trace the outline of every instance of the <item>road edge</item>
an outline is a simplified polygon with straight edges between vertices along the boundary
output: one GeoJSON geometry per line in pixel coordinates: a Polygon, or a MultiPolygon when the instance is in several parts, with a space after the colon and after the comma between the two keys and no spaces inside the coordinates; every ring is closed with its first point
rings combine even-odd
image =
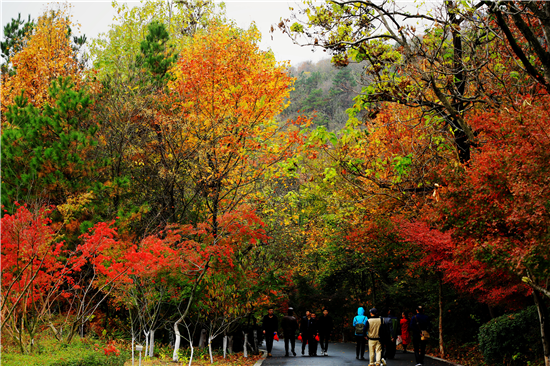
{"type": "Polygon", "coordinates": [[[425,355],[425,357],[428,357],[439,361],[444,362],[452,366],[464,366],[459,364],[458,364],[451,361],[436,357],[435,356],[425,355]]]}
{"type": "Polygon", "coordinates": [[[256,366],[261,366],[263,362],[266,358],[267,356],[267,352],[266,350],[262,350],[260,348],[260,351],[262,351],[263,354],[261,359],[260,359],[253,365],[256,366]]]}

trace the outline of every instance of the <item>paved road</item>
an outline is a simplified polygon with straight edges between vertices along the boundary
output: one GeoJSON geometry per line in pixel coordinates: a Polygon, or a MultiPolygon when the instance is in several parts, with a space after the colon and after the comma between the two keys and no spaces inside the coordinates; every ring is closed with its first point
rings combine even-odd
{"type": "MultiPolygon", "coordinates": [[[[301,356],[301,341],[296,341],[296,350],[297,356],[284,357],[284,343],[282,339],[278,342],[275,340],[272,353],[273,357],[264,360],[261,366],[330,366],[359,365],[368,366],[368,352],[365,353],[366,360],[363,361],[355,359],[355,343],[330,343],[328,349],[328,356],[308,357],[306,348],[306,356],[301,356]]],[[[402,351],[398,350],[394,360],[387,360],[387,366],[410,366],[415,364],[414,354],[410,352],[403,354],[402,351]]],[[[450,366],[450,364],[445,362],[426,357],[424,366],[450,366]]]]}

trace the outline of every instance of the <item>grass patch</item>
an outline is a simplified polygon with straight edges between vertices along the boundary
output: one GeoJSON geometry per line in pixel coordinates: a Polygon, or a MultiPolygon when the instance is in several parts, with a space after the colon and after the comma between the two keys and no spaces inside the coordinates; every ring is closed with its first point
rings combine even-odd
{"type": "Polygon", "coordinates": [[[104,343],[96,340],[76,339],[68,345],[57,342],[53,339],[47,339],[41,341],[35,353],[28,355],[12,352],[9,350],[4,350],[1,361],[3,366],[98,366],[123,366],[126,360],[132,357],[130,352],[125,350],[114,342],[104,343]]]}

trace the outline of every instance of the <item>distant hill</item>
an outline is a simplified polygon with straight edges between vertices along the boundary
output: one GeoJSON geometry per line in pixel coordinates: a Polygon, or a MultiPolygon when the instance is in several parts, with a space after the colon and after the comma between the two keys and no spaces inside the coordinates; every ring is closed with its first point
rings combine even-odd
{"type": "Polygon", "coordinates": [[[315,62],[306,62],[290,68],[291,76],[296,77],[295,88],[290,94],[291,105],[280,115],[282,119],[294,118],[301,113],[313,117],[313,122],[317,125],[325,126],[329,130],[333,131],[342,128],[349,117],[345,111],[353,105],[353,98],[359,94],[360,88],[359,82],[362,68],[359,64],[351,64],[344,68],[336,68],[331,64],[330,59],[315,62]]]}

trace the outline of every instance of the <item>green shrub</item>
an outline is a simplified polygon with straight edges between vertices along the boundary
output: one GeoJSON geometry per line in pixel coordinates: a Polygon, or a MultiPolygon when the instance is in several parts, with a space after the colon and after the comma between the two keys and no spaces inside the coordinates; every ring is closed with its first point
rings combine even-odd
{"type": "Polygon", "coordinates": [[[537,360],[543,356],[538,314],[535,305],[517,313],[504,315],[494,319],[480,327],[479,336],[479,343],[485,362],[490,365],[525,365],[529,361],[537,360]]]}
{"type": "Polygon", "coordinates": [[[76,340],[69,345],[57,346],[51,345],[42,350],[41,354],[25,355],[2,352],[2,366],[19,366],[23,365],[28,366],[123,366],[126,361],[131,358],[131,354],[127,351],[121,350],[119,355],[112,353],[105,356],[104,349],[105,345],[94,345],[76,340]]]}

